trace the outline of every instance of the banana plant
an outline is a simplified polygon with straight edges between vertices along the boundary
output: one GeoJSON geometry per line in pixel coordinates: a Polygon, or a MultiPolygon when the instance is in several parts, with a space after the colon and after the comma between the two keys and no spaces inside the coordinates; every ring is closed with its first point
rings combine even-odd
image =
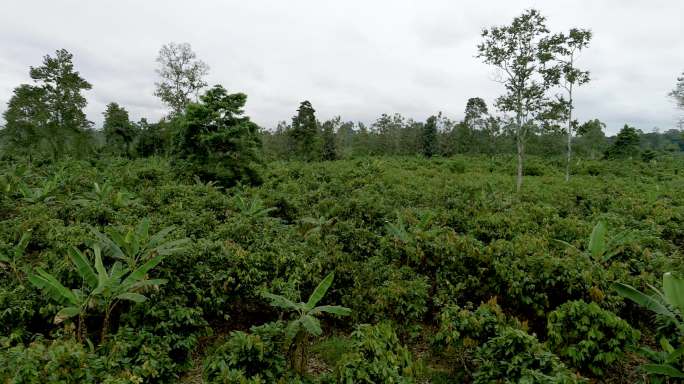
{"type": "Polygon", "coordinates": [[[334,272],[330,272],[316,287],[306,303],[302,302],[296,303],[283,296],[270,293],[263,293],[264,297],[270,300],[270,304],[274,307],[281,308],[287,311],[295,312],[295,318],[288,323],[285,330],[286,343],[292,368],[296,370],[300,374],[305,372],[308,352],[307,348],[308,338],[311,336],[320,336],[322,333],[320,322],[317,317],[324,313],[329,313],[340,316],[347,316],[351,314],[351,310],[347,307],[326,305],[324,306],[316,306],[327,292],[331,285],[334,278],[334,272]]]}
{"type": "Polygon", "coordinates": [[[85,319],[88,311],[94,309],[104,314],[101,331],[100,343],[105,341],[112,312],[120,301],[130,301],[139,304],[147,299],[141,292],[150,287],[156,287],[165,283],[165,279],[148,279],[147,274],[162,261],[164,255],[157,255],[138,268],[132,271],[125,267],[118,261],[114,263],[108,272],[103,263],[101,247],[96,243],[93,247],[94,261],[94,269],[88,259],[79,249],[72,247],[69,251],[69,257],[83,281],[83,287],[75,289],[69,289],[50,273],[40,268],[36,268],[36,274],[29,276],[29,281],[35,286],[45,292],[62,306],[55,316],[53,322],[58,325],[65,320],[74,317],[78,317],[78,338],[81,342],[87,333],[85,319]]]}
{"type": "Polygon", "coordinates": [[[46,203],[55,199],[54,195],[59,185],[59,181],[57,177],[51,179],[46,181],[39,187],[30,188],[25,182],[20,182],[17,187],[24,201],[31,203],[45,202],[46,203]]]}
{"type": "Polygon", "coordinates": [[[84,193],[79,199],[74,200],[77,204],[84,205],[94,204],[102,206],[106,205],[110,205],[116,208],[120,208],[128,206],[133,203],[134,199],[130,193],[123,191],[116,191],[112,185],[107,183],[100,184],[96,182],[94,182],[92,191],[84,193]]]}
{"type": "Polygon", "coordinates": [[[642,365],[642,369],[651,375],[661,376],[684,379],[684,373],[681,369],[684,353],[684,279],[669,272],[663,275],[663,293],[649,284],[649,288],[652,292],[650,295],[643,293],[629,285],[621,283],[614,283],[613,288],[622,296],[657,314],[671,320],[679,334],[680,344],[679,348],[675,348],[664,337],[660,342],[663,352],[659,353],[647,350],[647,354],[656,359],[656,363],[642,365]]]}
{"type": "MultiPolygon", "coordinates": [[[[619,253],[623,251],[625,245],[635,240],[634,233],[627,231],[623,231],[611,237],[608,236],[606,223],[600,220],[594,227],[588,241],[586,248],[584,252],[597,262],[607,262],[619,253]]],[[[583,253],[577,247],[567,242],[556,239],[555,241],[575,250],[579,253],[583,253]]]]}
{"type": "Polygon", "coordinates": [[[241,196],[236,198],[235,206],[241,215],[245,216],[250,219],[257,219],[262,218],[267,216],[270,212],[276,209],[267,207],[263,204],[262,200],[256,197],[252,199],[247,199],[241,196]]]}
{"type": "Polygon", "coordinates": [[[387,222],[385,226],[387,233],[393,238],[395,242],[402,244],[406,244],[410,242],[411,238],[411,235],[401,215],[397,214],[397,223],[387,222]]]}
{"type": "Polygon", "coordinates": [[[19,259],[23,258],[26,249],[30,241],[31,237],[31,232],[30,230],[23,233],[18,243],[13,246],[7,251],[0,254],[0,266],[5,266],[9,268],[15,276],[18,281],[22,282],[22,276],[18,267],[18,263],[19,259]]]}
{"type": "Polygon", "coordinates": [[[175,227],[171,226],[162,229],[156,233],[151,235],[149,230],[150,226],[150,222],[149,218],[144,218],[136,227],[131,229],[122,231],[110,226],[105,230],[106,235],[94,229],[92,230],[94,235],[100,243],[105,255],[124,261],[129,269],[134,269],[141,262],[147,261],[156,255],[160,255],[167,256],[181,252],[185,249],[190,240],[186,238],[175,240],[169,240],[168,237],[175,227]]]}
{"type": "Polygon", "coordinates": [[[0,192],[4,194],[9,195],[13,193],[19,186],[22,182],[22,179],[27,172],[25,167],[21,166],[14,165],[7,168],[7,172],[0,176],[0,192]]]}
{"type": "Polygon", "coordinates": [[[325,238],[326,230],[332,226],[335,220],[335,218],[328,219],[323,216],[317,217],[319,218],[307,217],[303,218],[299,221],[307,227],[305,231],[303,236],[308,237],[314,234],[319,234],[325,238]]]}

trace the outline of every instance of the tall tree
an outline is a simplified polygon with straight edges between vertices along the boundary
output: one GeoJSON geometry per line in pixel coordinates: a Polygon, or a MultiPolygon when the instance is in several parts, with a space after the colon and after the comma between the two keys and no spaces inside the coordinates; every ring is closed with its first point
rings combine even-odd
{"type": "Polygon", "coordinates": [[[41,88],[25,84],[22,84],[14,90],[14,94],[8,103],[7,108],[3,115],[6,122],[5,128],[1,131],[3,139],[3,143],[6,151],[27,155],[30,163],[32,154],[44,139],[48,137],[48,130],[49,114],[47,104],[45,100],[45,91],[41,88]]]}
{"type": "MultiPolygon", "coordinates": [[[[677,105],[680,109],[684,110],[684,71],[681,76],[677,79],[677,83],[675,89],[669,95],[676,101],[677,105]]],[[[684,116],[680,123],[684,121],[684,116]]]]}
{"type": "Polygon", "coordinates": [[[155,95],[171,108],[173,115],[181,115],[191,100],[192,95],[196,101],[200,90],[207,86],[204,77],[208,74],[209,66],[205,63],[197,58],[189,43],[183,43],[177,44],[172,42],[166,45],[163,45],[156,60],[160,67],[156,71],[161,78],[159,82],[155,83],[156,87],[155,95]]]}
{"type": "Polygon", "coordinates": [[[485,101],[482,98],[476,97],[474,98],[470,98],[467,102],[465,112],[464,122],[469,128],[473,130],[477,130],[484,129],[489,114],[487,106],[485,101]]]}
{"type": "Polygon", "coordinates": [[[17,134],[23,130],[24,138],[34,135],[38,135],[32,146],[39,141],[50,143],[53,156],[58,156],[65,152],[69,145],[79,150],[75,154],[83,152],[81,143],[89,137],[87,131],[92,124],[87,118],[83,110],[88,102],[80,92],[91,89],[91,85],[74,70],[73,55],[64,49],[56,50],[55,57],[48,55],[44,56],[42,65],[38,67],[30,67],[30,77],[35,81],[35,85],[21,85],[16,89],[5,116],[10,133],[17,134]]]}
{"type": "Polygon", "coordinates": [[[305,160],[310,161],[318,157],[317,153],[318,125],[315,115],[315,111],[310,102],[305,99],[300,105],[297,111],[297,115],[292,118],[292,127],[290,131],[292,140],[293,140],[297,155],[305,160]]]}
{"type": "Polygon", "coordinates": [[[406,140],[402,143],[402,131],[409,125],[401,114],[397,113],[391,115],[383,113],[376,121],[372,123],[371,127],[378,140],[378,148],[376,148],[376,152],[388,155],[395,155],[402,152],[402,144],[405,148],[407,145],[406,140]]]}
{"type": "Polygon", "coordinates": [[[583,144],[587,149],[592,160],[596,158],[596,154],[600,152],[605,146],[605,135],[603,131],[606,126],[604,123],[597,119],[588,121],[578,127],[577,134],[581,137],[583,144]]]}
{"type": "Polygon", "coordinates": [[[625,125],[618,134],[615,140],[605,153],[605,157],[610,159],[623,158],[632,158],[638,154],[640,150],[640,132],[636,128],[625,125]]]}
{"type": "Polygon", "coordinates": [[[341,125],[341,118],[338,116],[333,119],[327,121],[322,124],[322,160],[336,160],[338,157],[336,141],[335,134],[336,129],[341,125]]]}
{"type": "Polygon", "coordinates": [[[482,33],[483,42],[478,46],[478,55],[484,63],[492,65],[499,69],[500,77],[499,81],[505,85],[506,93],[498,98],[496,102],[498,108],[503,111],[515,113],[515,132],[517,151],[517,171],[516,190],[520,190],[522,184],[525,147],[525,141],[534,124],[536,119],[547,103],[546,92],[550,85],[546,71],[546,66],[553,58],[553,47],[546,43],[549,32],[546,26],[546,19],[536,10],[532,9],[515,18],[510,25],[492,27],[488,29],[484,29],[482,33]]]}
{"type": "Polygon", "coordinates": [[[434,116],[430,116],[425,123],[422,128],[422,153],[424,156],[429,158],[433,156],[437,153],[438,146],[437,139],[437,118],[434,116]]]}
{"type": "Polygon", "coordinates": [[[257,183],[260,179],[256,168],[260,162],[258,126],[242,113],[247,97],[244,93],[229,94],[222,86],[216,85],[200,97],[200,102],[188,105],[175,141],[175,156],[189,163],[191,170],[202,178],[219,181],[225,185],[232,185],[238,182],[257,183]]]}
{"type": "Polygon", "coordinates": [[[81,77],[79,72],[74,71],[74,66],[72,62],[73,55],[64,49],[59,49],[53,58],[47,54],[44,58],[42,67],[30,67],[30,76],[45,93],[45,99],[50,115],[51,122],[62,129],[78,132],[90,127],[92,123],[88,121],[83,110],[87,106],[87,101],[81,92],[92,88],[91,84],[81,77]]]}
{"type": "Polygon", "coordinates": [[[135,127],[130,121],[128,111],[116,103],[112,102],[106,106],[104,114],[104,120],[103,127],[107,148],[117,153],[122,153],[127,156],[131,156],[131,147],[136,135],[135,127]]]}
{"type": "Polygon", "coordinates": [[[569,181],[571,168],[572,143],[573,128],[576,124],[573,120],[573,113],[574,105],[573,94],[574,88],[590,82],[589,72],[581,70],[576,67],[576,62],[577,56],[584,48],[588,47],[590,41],[592,37],[591,31],[582,29],[573,28],[566,34],[561,33],[554,36],[547,41],[550,50],[554,50],[556,54],[556,58],[558,65],[549,73],[555,73],[561,86],[567,93],[568,99],[563,103],[567,110],[567,123],[566,128],[567,132],[566,171],[565,176],[566,182],[569,181]]]}

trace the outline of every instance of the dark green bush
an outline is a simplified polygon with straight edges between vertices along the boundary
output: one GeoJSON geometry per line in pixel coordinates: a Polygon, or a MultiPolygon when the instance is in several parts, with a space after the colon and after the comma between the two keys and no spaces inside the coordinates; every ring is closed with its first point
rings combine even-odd
{"type": "Polygon", "coordinates": [[[503,327],[497,336],[493,337],[478,349],[477,354],[479,366],[473,375],[473,383],[477,384],[494,383],[522,383],[567,384],[584,382],[579,377],[568,370],[554,354],[544,348],[535,337],[522,330],[509,327],[503,327]]]}
{"type": "Polygon", "coordinates": [[[390,323],[380,323],[376,325],[361,325],[352,333],[351,352],[344,355],[338,363],[335,371],[338,383],[386,383],[390,384],[407,383],[413,383],[416,375],[416,366],[408,349],[401,344],[390,323]]]}
{"type": "Polygon", "coordinates": [[[442,308],[439,317],[439,329],[433,337],[433,345],[439,349],[446,351],[463,348],[473,348],[482,344],[496,335],[498,328],[505,325],[506,319],[501,309],[494,299],[486,303],[482,303],[474,312],[472,308],[463,308],[456,305],[449,305],[442,308]]]}
{"type": "Polygon", "coordinates": [[[598,376],[603,375],[607,368],[623,358],[625,352],[633,348],[639,340],[640,332],[634,329],[625,321],[613,313],[601,308],[595,303],[587,303],[580,300],[565,303],[549,314],[547,330],[550,348],[571,365],[586,372],[590,372],[598,376]]]}
{"type": "Polygon", "coordinates": [[[283,349],[284,325],[280,321],[250,328],[251,334],[240,331],[231,332],[229,339],[210,354],[204,361],[204,378],[209,383],[231,384],[236,383],[275,383],[285,374],[287,362],[283,349]]]}

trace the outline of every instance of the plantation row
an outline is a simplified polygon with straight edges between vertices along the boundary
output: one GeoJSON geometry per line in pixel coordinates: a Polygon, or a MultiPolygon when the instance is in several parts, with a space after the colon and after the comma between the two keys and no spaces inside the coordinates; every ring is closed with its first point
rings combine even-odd
{"type": "MultiPolygon", "coordinates": [[[[87,161],[67,160],[42,164],[4,163],[1,167],[0,221],[0,381],[10,383],[80,382],[135,383],[198,382],[217,383],[352,383],[471,382],[478,383],[658,382],[658,369],[672,376],[682,369],[681,355],[672,353],[682,342],[681,291],[665,290],[665,304],[650,302],[657,315],[623,297],[644,301],[637,292],[662,287],[664,272],[682,272],[680,248],[684,242],[684,180],[679,173],[683,159],[667,156],[656,162],[582,161],[574,165],[577,175],[563,184],[564,160],[528,159],[523,193],[513,194],[515,170],[512,158],[370,158],[320,163],[278,162],[261,169],[263,184],[225,189],[192,177],[160,157],[136,160],[105,158],[87,161]]],[[[666,288],[682,283],[675,275],[667,275],[666,288]]]]}

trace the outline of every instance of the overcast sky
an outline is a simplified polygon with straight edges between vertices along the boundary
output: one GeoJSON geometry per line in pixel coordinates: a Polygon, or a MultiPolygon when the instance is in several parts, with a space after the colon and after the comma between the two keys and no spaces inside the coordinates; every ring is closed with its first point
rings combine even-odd
{"type": "Polygon", "coordinates": [[[126,107],[135,121],[144,116],[155,121],[167,111],[154,94],[156,59],[159,48],[167,42],[189,42],[199,57],[210,65],[209,84],[220,83],[230,90],[248,94],[246,112],[261,126],[274,127],[279,120],[290,120],[301,100],[310,99],[321,121],[339,114],[345,120],[372,122],[382,113],[398,113],[421,120],[439,111],[460,120],[468,97],[482,96],[489,104],[504,90],[492,80],[493,70],[475,57],[482,27],[505,24],[528,7],[538,8],[547,18],[551,31],[563,31],[572,27],[590,28],[595,34],[590,47],[582,53],[578,64],[592,72],[592,82],[575,92],[578,119],[598,118],[608,123],[608,132],[615,133],[625,122],[644,130],[673,128],[679,114],[667,95],[684,69],[684,1],[678,0],[467,1],[275,0],[270,1],[134,0],[0,0],[0,112],[4,110],[15,86],[29,82],[28,66],[39,66],[43,56],[63,47],[74,54],[75,67],[94,87],[86,93],[88,118],[100,126],[105,105],[113,101],[126,107]]]}

